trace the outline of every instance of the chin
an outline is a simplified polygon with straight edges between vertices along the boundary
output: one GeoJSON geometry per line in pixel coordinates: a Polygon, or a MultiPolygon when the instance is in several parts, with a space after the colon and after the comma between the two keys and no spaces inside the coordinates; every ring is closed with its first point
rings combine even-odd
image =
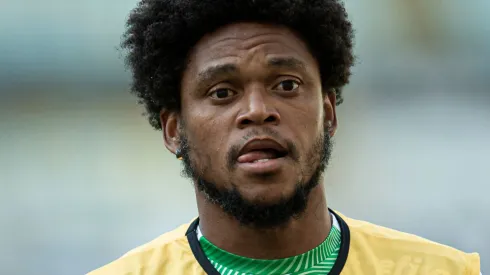
{"type": "Polygon", "coordinates": [[[297,181],[291,181],[291,176],[288,180],[284,179],[278,180],[280,179],[268,178],[252,179],[246,180],[247,184],[242,185],[236,187],[244,199],[248,201],[256,204],[267,205],[274,204],[288,199],[294,195],[297,185],[297,181]]]}

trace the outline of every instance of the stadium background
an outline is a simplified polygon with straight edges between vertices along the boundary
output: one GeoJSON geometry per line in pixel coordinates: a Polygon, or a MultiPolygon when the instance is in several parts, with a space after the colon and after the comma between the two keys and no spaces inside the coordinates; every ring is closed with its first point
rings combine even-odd
{"type": "MultiPolygon", "coordinates": [[[[153,131],[141,115],[142,109],[128,92],[129,77],[117,48],[128,11],[136,5],[136,0],[75,1],[71,0],[3,0],[0,6],[0,274],[19,275],[49,274],[53,275],[82,274],[119,257],[126,251],[192,219],[196,213],[191,182],[180,177],[180,164],[164,147],[160,132],[153,131]]],[[[468,251],[481,252],[483,272],[490,272],[490,167],[490,1],[424,0],[346,0],[346,6],[357,31],[355,52],[358,57],[351,84],[345,89],[345,102],[338,108],[340,124],[332,163],[326,175],[327,194],[330,206],[350,216],[413,233],[468,251]]]]}

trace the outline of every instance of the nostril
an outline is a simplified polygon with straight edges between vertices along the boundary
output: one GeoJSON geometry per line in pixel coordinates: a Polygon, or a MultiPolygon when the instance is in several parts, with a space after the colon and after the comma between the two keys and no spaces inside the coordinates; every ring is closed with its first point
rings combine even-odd
{"type": "Polygon", "coordinates": [[[247,125],[252,123],[252,121],[248,119],[243,119],[245,120],[242,120],[241,124],[243,125],[247,125]]]}
{"type": "Polygon", "coordinates": [[[259,117],[255,117],[248,115],[244,116],[243,116],[238,119],[238,123],[239,127],[244,127],[252,125],[272,124],[276,124],[279,123],[280,119],[278,116],[274,115],[265,116],[259,117]]]}
{"type": "Polygon", "coordinates": [[[274,116],[270,116],[266,118],[265,121],[266,122],[272,122],[276,121],[276,118],[274,116]]]}

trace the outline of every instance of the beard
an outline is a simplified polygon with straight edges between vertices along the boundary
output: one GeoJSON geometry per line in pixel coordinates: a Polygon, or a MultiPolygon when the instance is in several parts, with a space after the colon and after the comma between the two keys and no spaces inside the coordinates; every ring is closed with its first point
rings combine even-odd
{"type": "MultiPolygon", "coordinates": [[[[297,219],[303,214],[306,209],[308,203],[309,195],[314,188],[319,185],[324,171],[328,164],[331,154],[333,143],[329,134],[329,129],[325,129],[324,133],[320,134],[316,139],[313,146],[307,153],[305,159],[307,162],[304,167],[311,167],[309,171],[302,171],[302,180],[297,182],[293,193],[289,196],[284,196],[277,201],[272,203],[251,201],[245,198],[238,189],[236,183],[230,182],[231,188],[223,188],[218,186],[215,182],[205,180],[203,176],[209,167],[200,167],[195,164],[190,156],[192,146],[185,134],[181,134],[180,138],[183,167],[182,175],[189,178],[193,179],[198,191],[204,194],[204,195],[209,202],[219,206],[223,211],[234,218],[242,225],[260,229],[272,229],[288,223],[293,218],[297,219]],[[306,174],[311,174],[308,178],[306,174]]],[[[228,171],[232,171],[234,168],[236,157],[240,147],[231,147],[228,153],[228,171]]],[[[291,142],[286,142],[290,153],[289,157],[299,165],[299,155],[295,145],[291,142]]],[[[273,136],[279,136],[275,131],[269,128],[265,128],[265,132],[273,136]]],[[[251,131],[245,139],[258,135],[258,131],[251,131]]],[[[272,178],[271,175],[264,175],[265,178],[272,178]]],[[[180,133],[185,133],[184,129],[181,129],[180,133]]]]}

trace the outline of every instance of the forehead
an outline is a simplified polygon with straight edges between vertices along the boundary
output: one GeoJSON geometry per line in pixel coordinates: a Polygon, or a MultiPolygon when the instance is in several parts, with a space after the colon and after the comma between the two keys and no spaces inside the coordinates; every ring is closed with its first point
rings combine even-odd
{"type": "Polygon", "coordinates": [[[233,63],[238,64],[258,60],[277,57],[292,57],[308,65],[317,63],[305,43],[301,38],[288,28],[281,26],[256,23],[235,23],[221,28],[212,33],[206,35],[195,45],[189,57],[190,61],[188,65],[188,70],[198,72],[209,66],[225,63],[233,63]]]}

